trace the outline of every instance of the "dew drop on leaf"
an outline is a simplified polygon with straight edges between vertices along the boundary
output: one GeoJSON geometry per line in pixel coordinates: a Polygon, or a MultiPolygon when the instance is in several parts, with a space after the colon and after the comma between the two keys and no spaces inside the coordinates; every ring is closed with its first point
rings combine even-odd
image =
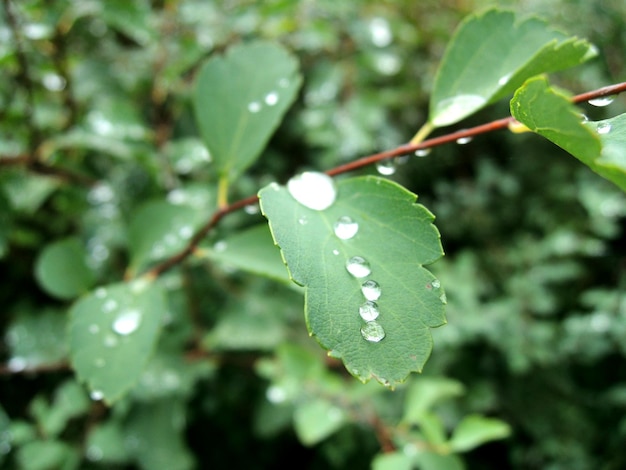
{"type": "Polygon", "coordinates": [[[588,104],[598,107],[604,107],[610,105],[615,100],[615,96],[614,95],[610,95],[608,96],[604,96],[588,100],[588,104]]]}
{"type": "Polygon", "coordinates": [[[361,290],[366,300],[371,301],[378,300],[381,295],[382,291],[380,285],[376,281],[372,280],[367,280],[361,285],[361,290]]]}
{"type": "Polygon", "coordinates": [[[102,299],[106,297],[107,293],[106,289],[102,287],[98,288],[97,288],[94,293],[95,297],[98,298],[102,299]]]}
{"type": "Polygon", "coordinates": [[[440,300],[444,305],[447,304],[447,297],[445,293],[443,293],[442,295],[441,293],[440,300]]]}
{"type": "Polygon", "coordinates": [[[384,330],[382,326],[378,322],[374,321],[370,321],[361,327],[361,334],[365,340],[372,342],[380,342],[386,335],[384,330]]]}
{"type": "Polygon", "coordinates": [[[114,299],[108,299],[104,304],[102,308],[103,313],[109,313],[117,309],[118,304],[117,303],[114,299]]]}
{"type": "Polygon", "coordinates": [[[509,81],[512,75],[512,74],[509,73],[501,77],[500,78],[498,81],[498,85],[502,86],[506,85],[509,81]]]}
{"type": "Polygon", "coordinates": [[[438,279],[434,279],[431,283],[431,286],[436,289],[440,288],[441,285],[439,280],[438,279]]]}
{"type": "Polygon", "coordinates": [[[113,323],[112,328],[117,334],[122,335],[127,335],[132,333],[137,330],[140,324],[141,320],[141,312],[138,310],[126,310],[119,314],[113,323]]]}
{"type": "Polygon", "coordinates": [[[364,321],[370,322],[378,317],[380,313],[378,306],[376,303],[368,300],[359,307],[359,314],[364,321]]]}
{"type": "Polygon", "coordinates": [[[308,224],[308,220],[306,216],[302,216],[298,219],[298,223],[301,225],[305,225],[308,224]]]}
{"type": "Polygon", "coordinates": [[[371,268],[368,261],[362,257],[358,256],[354,256],[346,262],[346,268],[349,273],[356,278],[360,278],[368,276],[371,272],[371,268]]]}
{"type": "Polygon", "coordinates": [[[430,154],[432,149],[430,148],[425,148],[423,149],[419,149],[415,151],[415,155],[418,157],[424,157],[430,154]]]}
{"type": "Polygon", "coordinates": [[[291,178],[287,184],[287,188],[292,197],[301,204],[310,209],[322,211],[326,209],[334,203],[337,195],[337,191],[334,180],[329,176],[323,173],[317,172],[304,172],[291,178]]]}
{"type": "Polygon", "coordinates": [[[98,390],[93,390],[90,394],[90,398],[95,401],[99,401],[103,399],[104,398],[104,394],[102,391],[98,390]]]}
{"type": "Polygon", "coordinates": [[[379,174],[386,176],[392,175],[396,172],[397,168],[397,162],[392,159],[385,159],[380,161],[376,164],[376,168],[379,174]]]}
{"type": "Polygon", "coordinates": [[[269,106],[273,106],[277,104],[279,99],[279,96],[277,92],[273,91],[266,95],[264,99],[265,103],[269,106]]]}
{"type": "Polygon", "coordinates": [[[334,227],[334,232],[337,237],[343,240],[351,239],[357,234],[359,227],[358,223],[354,221],[351,217],[347,216],[342,216],[335,222],[334,227]]]}
{"type": "Polygon", "coordinates": [[[339,250],[335,249],[334,248],[332,252],[335,256],[339,255],[340,251],[339,253],[339,250]]]}
{"type": "Polygon", "coordinates": [[[261,105],[259,102],[255,101],[248,103],[248,108],[249,112],[254,113],[258,113],[261,109],[261,105]]]}
{"type": "Polygon", "coordinates": [[[597,133],[603,135],[608,134],[611,130],[611,124],[609,123],[602,123],[598,125],[597,129],[597,133]]]}

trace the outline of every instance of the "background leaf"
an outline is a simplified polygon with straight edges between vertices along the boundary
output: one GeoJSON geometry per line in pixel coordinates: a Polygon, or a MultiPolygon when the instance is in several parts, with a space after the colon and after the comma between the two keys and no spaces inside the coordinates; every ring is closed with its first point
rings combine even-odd
{"type": "Polygon", "coordinates": [[[502,421],[477,415],[470,415],[463,418],[454,430],[453,434],[449,443],[454,451],[458,452],[462,452],[470,450],[486,442],[493,440],[507,438],[511,432],[509,425],[502,421]]]}
{"type": "Polygon", "coordinates": [[[261,41],[231,47],[225,55],[212,57],[202,68],[197,78],[194,99],[195,115],[200,132],[212,156],[220,174],[229,177],[235,177],[255,161],[296,96],[302,79],[297,72],[297,60],[279,45],[261,41]]]}
{"type": "Polygon", "coordinates": [[[88,290],[96,280],[94,274],[87,265],[85,249],[79,239],[74,236],[51,243],[44,248],[37,260],[35,267],[35,275],[42,288],[51,295],[61,299],[71,299],[88,290]]]}
{"type": "Polygon", "coordinates": [[[309,330],[334,357],[341,358],[350,372],[363,381],[373,377],[385,384],[393,385],[404,380],[411,371],[420,371],[430,353],[432,344],[429,328],[443,325],[445,296],[439,282],[422,266],[433,262],[443,254],[437,229],[432,225],[433,215],[422,206],[414,203],[416,196],[391,181],[371,176],[343,180],[338,183],[338,194],[334,204],[322,211],[310,209],[296,201],[286,188],[273,184],[259,192],[262,210],[268,219],[275,242],[279,245],[293,281],[306,287],[305,313],[309,330]],[[360,308],[365,302],[362,285],[367,280],[374,280],[383,292],[376,301],[381,315],[374,320],[384,329],[385,337],[378,342],[366,341],[359,330],[370,326],[359,315],[360,308]],[[371,275],[357,279],[346,270],[346,262],[356,255],[365,258],[371,266],[371,275]],[[358,226],[358,231],[351,239],[341,239],[334,232],[335,224],[343,217],[350,217],[358,226]]]}
{"type": "Polygon", "coordinates": [[[586,41],[571,37],[549,28],[544,21],[534,18],[517,21],[514,12],[493,9],[468,17],[462,22],[450,42],[438,70],[430,102],[429,121],[436,127],[445,126],[457,122],[485,106],[511,93],[528,78],[537,74],[561,70],[577,65],[596,55],[592,45],[586,41]]]}
{"type": "Polygon", "coordinates": [[[94,399],[103,399],[110,403],[118,399],[133,386],[140,376],[153,350],[167,308],[165,296],[158,286],[140,280],[130,284],[121,283],[99,288],[74,304],[70,311],[70,325],[69,334],[71,362],[80,379],[89,385],[94,399]]]}
{"type": "Polygon", "coordinates": [[[614,183],[626,192],[626,114],[602,121],[585,123],[578,108],[570,102],[567,96],[550,87],[546,79],[541,76],[530,80],[516,92],[511,102],[511,112],[514,117],[533,131],[551,141],[573,155],[595,172],[614,183]]]}

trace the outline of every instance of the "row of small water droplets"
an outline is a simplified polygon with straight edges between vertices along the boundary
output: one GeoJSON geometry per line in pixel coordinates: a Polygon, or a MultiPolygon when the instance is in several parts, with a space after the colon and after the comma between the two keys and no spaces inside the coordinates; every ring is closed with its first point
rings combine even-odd
{"type": "MultiPolygon", "coordinates": [[[[262,107],[265,105],[269,107],[275,106],[278,102],[280,98],[279,92],[275,90],[270,90],[261,100],[254,100],[248,103],[247,108],[249,112],[255,114],[261,111],[262,107]]],[[[288,87],[290,85],[290,81],[287,78],[283,78],[278,81],[278,87],[283,89],[288,87]]]]}
{"type": "MultiPolygon", "coordinates": [[[[595,98],[588,100],[589,104],[596,107],[605,107],[613,103],[615,99],[615,95],[608,95],[595,98]]],[[[596,128],[596,131],[598,134],[605,135],[611,131],[612,127],[609,122],[599,122],[596,128]]]]}
{"type": "MultiPolygon", "coordinates": [[[[324,173],[314,172],[304,172],[290,179],[287,184],[287,188],[292,197],[301,204],[310,209],[321,211],[326,209],[334,203],[337,195],[336,187],[333,179],[324,173]]],[[[377,282],[372,280],[365,280],[361,286],[361,290],[365,298],[365,302],[359,307],[359,314],[366,323],[361,327],[361,333],[364,339],[371,342],[379,342],[386,336],[383,327],[376,320],[380,314],[378,306],[375,302],[381,295],[381,289],[377,282]]],[[[359,230],[359,224],[349,216],[345,215],[338,218],[333,226],[335,236],[342,240],[348,240],[354,238],[359,230]]],[[[353,256],[346,261],[346,269],[355,278],[365,278],[371,274],[371,267],[368,261],[360,256],[353,256]]],[[[308,223],[306,217],[302,216],[297,220],[302,226],[308,223]]],[[[338,255],[339,250],[333,250],[333,254],[338,255]]]]}

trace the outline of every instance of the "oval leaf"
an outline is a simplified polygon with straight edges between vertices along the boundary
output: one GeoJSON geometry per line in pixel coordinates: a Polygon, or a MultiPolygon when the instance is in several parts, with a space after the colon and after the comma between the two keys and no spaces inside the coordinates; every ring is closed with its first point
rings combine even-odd
{"type": "Polygon", "coordinates": [[[296,59],[280,46],[269,42],[258,41],[233,47],[223,56],[212,57],[201,69],[196,81],[194,103],[196,119],[201,135],[211,154],[221,176],[235,177],[255,161],[296,96],[301,82],[296,59]]]}
{"type": "Polygon", "coordinates": [[[533,131],[551,141],[573,155],[592,170],[615,184],[626,192],[626,113],[608,120],[596,122],[584,122],[580,110],[563,94],[550,87],[546,79],[541,76],[530,80],[516,92],[511,102],[511,114],[519,121],[533,131]]]}
{"type": "Polygon", "coordinates": [[[449,444],[455,452],[464,452],[472,449],[490,441],[505,438],[510,435],[511,430],[508,424],[498,419],[488,418],[478,415],[471,415],[464,418],[455,429],[451,438],[449,444]]]}
{"type": "Polygon", "coordinates": [[[443,255],[438,232],[432,223],[434,216],[424,207],[415,203],[416,196],[395,183],[378,177],[369,176],[344,180],[338,183],[336,201],[324,210],[313,210],[297,202],[286,188],[273,184],[260,191],[262,211],[268,219],[275,242],[280,247],[291,277],[296,283],[306,286],[305,313],[309,330],[332,356],[341,358],[350,372],[364,382],[374,377],[382,383],[392,386],[404,380],[411,371],[420,371],[431,352],[432,342],[429,328],[445,324],[444,311],[445,296],[439,282],[423,265],[431,263],[443,255]],[[347,271],[347,263],[355,257],[362,257],[369,265],[369,270],[350,263],[351,270],[361,277],[356,277],[347,271]]]}
{"type": "Polygon", "coordinates": [[[94,273],[87,267],[84,247],[78,238],[71,237],[48,244],[40,254],[35,265],[35,277],[43,289],[51,295],[61,299],[72,299],[89,289],[95,281],[94,273]]]}
{"type": "Polygon", "coordinates": [[[140,280],[129,284],[116,284],[99,288],[74,304],[70,311],[69,341],[71,362],[80,379],[89,385],[94,399],[105,399],[109,404],[119,398],[131,388],[139,378],[153,350],[167,308],[165,295],[157,285],[140,280]]]}
{"type": "Polygon", "coordinates": [[[446,126],[457,122],[493,102],[511,93],[528,78],[535,75],[564,69],[575,66],[597,55],[594,46],[587,42],[551,29],[546,23],[536,18],[517,21],[514,12],[493,9],[467,17],[458,28],[449,44],[437,73],[431,98],[429,120],[434,127],[446,126]]]}

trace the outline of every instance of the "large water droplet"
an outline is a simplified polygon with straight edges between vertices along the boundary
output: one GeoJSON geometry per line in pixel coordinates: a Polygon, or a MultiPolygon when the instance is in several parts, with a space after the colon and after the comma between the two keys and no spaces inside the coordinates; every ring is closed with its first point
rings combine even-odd
{"type": "Polygon", "coordinates": [[[415,151],[415,155],[418,157],[424,157],[430,154],[432,150],[432,148],[422,148],[424,149],[419,149],[415,151]]]}
{"type": "Polygon", "coordinates": [[[380,313],[378,306],[375,302],[369,301],[364,302],[359,308],[359,314],[363,320],[369,322],[376,319],[380,313]]]}
{"type": "Polygon", "coordinates": [[[348,216],[342,216],[335,222],[334,227],[334,232],[337,237],[343,240],[351,239],[357,234],[359,227],[358,223],[348,216]]]}
{"type": "Polygon", "coordinates": [[[386,176],[392,175],[396,172],[397,168],[397,162],[390,158],[379,161],[376,165],[376,168],[379,174],[386,176]]]}
{"type": "Polygon", "coordinates": [[[265,103],[269,106],[273,106],[277,104],[279,97],[278,93],[274,91],[272,91],[266,95],[264,99],[265,103]]]}
{"type": "Polygon", "coordinates": [[[257,101],[253,101],[248,104],[248,108],[249,112],[254,113],[258,113],[261,109],[261,103],[260,103],[257,101]]]}
{"type": "Polygon", "coordinates": [[[368,261],[362,257],[358,256],[354,256],[346,262],[346,268],[349,273],[356,278],[360,278],[368,276],[371,272],[371,268],[368,261]]]}
{"type": "Polygon", "coordinates": [[[310,209],[317,210],[324,210],[331,206],[334,202],[337,196],[337,192],[334,180],[329,176],[323,173],[317,172],[304,172],[291,178],[287,184],[287,188],[292,197],[301,204],[310,209]]]}
{"type": "Polygon", "coordinates": [[[140,324],[142,316],[140,310],[126,310],[119,314],[112,324],[112,329],[117,333],[121,335],[127,335],[132,333],[137,330],[140,324]]]}
{"type": "Polygon", "coordinates": [[[384,338],[386,334],[382,326],[378,322],[374,321],[370,321],[361,327],[361,333],[364,339],[371,342],[379,342],[384,338]]]}
{"type": "Polygon", "coordinates": [[[367,280],[361,285],[361,290],[366,300],[370,301],[374,301],[379,299],[381,295],[382,291],[380,285],[376,281],[372,280],[367,280]]]}
{"type": "Polygon", "coordinates": [[[610,105],[615,100],[615,96],[614,95],[610,95],[608,96],[604,96],[588,100],[588,104],[598,107],[604,107],[610,105]]]}
{"type": "Polygon", "coordinates": [[[600,123],[597,127],[597,133],[603,135],[608,134],[611,130],[612,127],[610,123],[606,122],[602,123],[600,123]]]}

